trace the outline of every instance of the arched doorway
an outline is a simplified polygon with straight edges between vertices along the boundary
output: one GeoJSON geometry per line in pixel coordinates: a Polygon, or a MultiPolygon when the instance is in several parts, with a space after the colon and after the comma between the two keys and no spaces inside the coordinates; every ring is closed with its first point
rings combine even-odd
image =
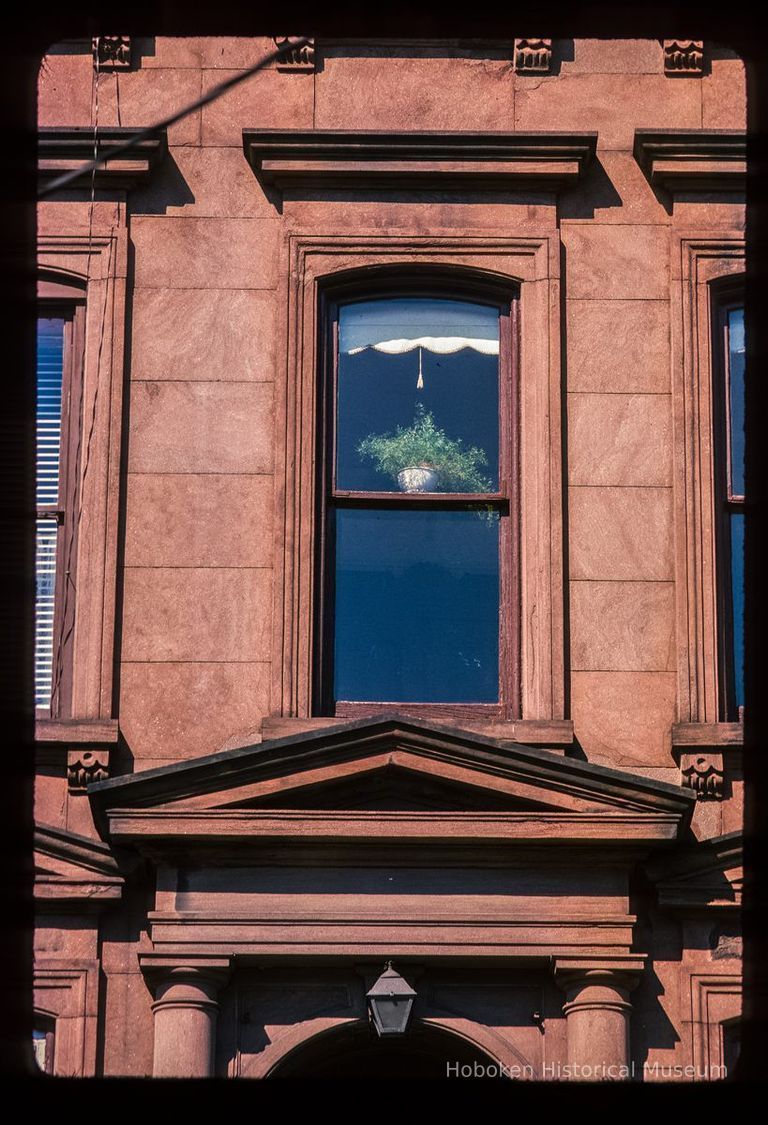
{"type": "Polygon", "coordinates": [[[493,1077],[498,1075],[499,1065],[494,1059],[467,1041],[446,1031],[416,1022],[406,1035],[383,1039],[379,1038],[372,1027],[360,1024],[317,1037],[304,1044],[278,1063],[267,1077],[274,1078],[393,1079],[441,1079],[464,1076],[493,1077]]]}

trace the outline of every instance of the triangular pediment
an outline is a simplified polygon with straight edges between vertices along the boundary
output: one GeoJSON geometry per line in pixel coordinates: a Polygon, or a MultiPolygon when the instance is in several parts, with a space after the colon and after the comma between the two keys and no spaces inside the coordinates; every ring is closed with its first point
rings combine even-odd
{"type": "MultiPolygon", "coordinates": [[[[263,809],[278,808],[314,810],[331,809],[357,811],[441,811],[445,812],[535,810],[543,811],[547,806],[544,802],[510,792],[500,792],[489,785],[474,785],[465,778],[443,776],[418,757],[395,752],[382,762],[349,763],[336,777],[306,779],[303,785],[299,777],[294,777],[295,784],[264,793],[258,785],[254,794],[233,791],[225,807],[263,809]]],[[[208,805],[207,799],[203,797],[194,802],[198,806],[208,805]]],[[[220,797],[212,807],[223,807],[220,797]]]]}
{"type": "Polygon", "coordinates": [[[97,821],[105,835],[114,833],[117,820],[125,827],[127,814],[135,831],[151,834],[163,820],[163,832],[173,833],[172,825],[185,826],[188,835],[197,831],[216,832],[256,831],[255,825],[272,825],[279,809],[293,825],[302,822],[302,812],[322,824],[325,812],[339,820],[346,813],[364,823],[367,816],[424,818],[454,816],[469,836],[473,815],[478,823],[527,822],[578,825],[600,818],[607,830],[615,823],[615,837],[644,835],[653,823],[671,839],[690,815],[694,796],[677,787],[523,745],[511,745],[483,735],[400,716],[388,717],[347,722],[93,785],[88,788],[97,821]]]}

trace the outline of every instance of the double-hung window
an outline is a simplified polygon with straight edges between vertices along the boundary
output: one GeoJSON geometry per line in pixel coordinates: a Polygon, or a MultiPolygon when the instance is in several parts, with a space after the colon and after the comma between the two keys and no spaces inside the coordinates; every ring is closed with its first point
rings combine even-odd
{"type": "Polygon", "coordinates": [[[79,289],[54,282],[40,283],[37,324],[36,465],[36,581],[34,689],[37,715],[61,717],[68,713],[71,691],[71,648],[74,614],[76,540],[78,403],[83,329],[83,294],[79,289]]]}
{"type": "Polygon", "coordinates": [[[724,720],[738,720],[744,703],[744,524],[745,486],[744,454],[745,364],[744,302],[740,288],[729,287],[718,290],[716,305],[715,387],[716,425],[719,439],[716,443],[717,552],[718,556],[721,625],[720,638],[721,692],[724,720]]]}
{"type": "Polygon", "coordinates": [[[517,613],[516,405],[513,295],[485,290],[463,291],[439,285],[336,293],[327,305],[321,409],[324,457],[319,458],[319,518],[322,542],[317,628],[322,639],[315,668],[317,713],[350,716],[388,707],[425,710],[433,714],[471,713],[514,718],[520,709],[517,613]]]}

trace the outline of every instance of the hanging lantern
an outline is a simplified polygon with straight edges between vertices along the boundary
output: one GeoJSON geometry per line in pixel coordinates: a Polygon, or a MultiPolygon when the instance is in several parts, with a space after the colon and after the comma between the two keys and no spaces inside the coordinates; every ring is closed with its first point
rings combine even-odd
{"type": "Polygon", "coordinates": [[[369,1008],[378,1036],[400,1035],[405,1033],[411,1014],[416,993],[402,976],[393,969],[391,962],[387,962],[385,970],[367,993],[369,1008]]]}

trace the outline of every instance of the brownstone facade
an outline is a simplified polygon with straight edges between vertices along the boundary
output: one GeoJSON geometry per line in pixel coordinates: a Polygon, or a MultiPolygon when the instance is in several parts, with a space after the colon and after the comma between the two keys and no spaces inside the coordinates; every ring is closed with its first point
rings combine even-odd
{"type": "Polygon", "coordinates": [[[739,1050],[742,722],[724,702],[726,667],[718,531],[718,302],[744,279],[745,89],[743,62],[730,49],[708,41],[511,39],[507,43],[312,41],[286,49],[264,69],[131,150],[108,156],[132,132],[168,116],[286,42],[270,38],[107,39],[59,44],[45,57],[39,83],[40,185],[100,153],[100,168],[39,202],[40,299],[76,302],[82,313],[80,441],[73,444],[76,534],[62,534],[76,563],[73,626],[58,643],[68,694],[37,718],[35,1011],[51,1072],[79,1076],[439,1076],[491,1068],[517,1078],[723,1078],[739,1050]],[[517,656],[505,706],[373,704],[328,708],[316,685],[322,649],[319,604],[324,308],[340,286],[365,295],[381,282],[486,289],[512,294],[514,403],[507,422],[517,470],[506,497],[516,516],[514,580],[503,608],[517,656]],[[366,994],[389,960],[417,993],[408,1032],[387,1041],[372,1032],[366,994]]]}

